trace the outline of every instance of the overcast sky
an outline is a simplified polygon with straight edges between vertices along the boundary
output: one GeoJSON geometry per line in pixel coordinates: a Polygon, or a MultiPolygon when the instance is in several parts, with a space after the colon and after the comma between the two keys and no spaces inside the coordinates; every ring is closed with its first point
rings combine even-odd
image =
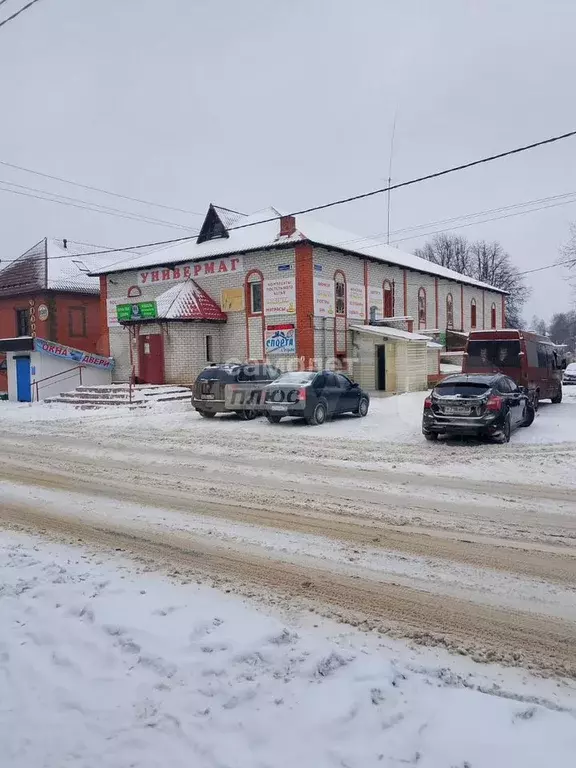
{"type": "MultiPolygon", "coordinates": [[[[42,0],[0,30],[0,160],[191,211],[204,212],[210,202],[248,212],[270,205],[292,210],[382,186],[387,176],[393,119],[398,115],[392,175],[398,181],[576,129],[576,101],[574,97],[576,5],[572,0],[179,0],[42,0]]],[[[574,139],[392,194],[392,230],[576,191],[576,143],[574,139]]],[[[185,230],[108,216],[0,191],[1,218],[0,259],[13,258],[46,235],[115,246],[179,236],[185,230]]],[[[500,240],[520,268],[529,269],[554,262],[576,216],[576,203],[456,230],[469,237],[500,240]]],[[[194,227],[201,218],[98,195],[0,166],[0,180],[68,195],[194,227]]],[[[386,202],[384,196],[324,211],[318,217],[358,233],[386,235],[386,202]]],[[[528,277],[534,293],[524,313],[528,321],[535,312],[546,317],[571,305],[566,272],[559,268],[528,277]]],[[[0,7],[0,19],[24,4],[26,0],[9,0],[0,7]]],[[[425,237],[400,241],[398,247],[410,251],[423,244],[425,237]]],[[[392,234],[392,241],[415,233],[392,234]]]]}

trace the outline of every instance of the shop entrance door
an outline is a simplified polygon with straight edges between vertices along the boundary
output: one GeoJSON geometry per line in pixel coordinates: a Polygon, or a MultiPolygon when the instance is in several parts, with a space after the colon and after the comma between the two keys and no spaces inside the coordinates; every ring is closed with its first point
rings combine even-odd
{"type": "Polygon", "coordinates": [[[139,378],[142,383],[157,384],[164,384],[164,359],[163,338],[161,334],[139,335],[139,378]]]}
{"type": "Polygon", "coordinates": [[[20,402],[31,402],[31,366],[30,357],[26,356],[15,358],[16,368],[17,400],[20,402]]]}
{"type": "Polygon", "coordinates": [[[386,391],[386,349],[385,345],[376,345],[376,363],[377,361],[376,369],[377,389],[381,391],[386,391]]]}

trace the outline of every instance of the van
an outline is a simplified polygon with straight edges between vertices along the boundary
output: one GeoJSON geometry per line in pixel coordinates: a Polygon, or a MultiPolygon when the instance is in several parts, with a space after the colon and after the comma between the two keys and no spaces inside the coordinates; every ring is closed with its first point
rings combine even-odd
{"type": "Polygon", "coordinates": [[[562,375],[566,364],[561,350],[549,339],[531,332],[511,329],[504,330],[487,330],[470,332],[465,350],[462,373],[479,373],[498,372],[503,373],[513,379],[517,385],[525,388],[529,394],[536,409],[540,400],[550,399],[555,404],[562,402],[562,375]]]}

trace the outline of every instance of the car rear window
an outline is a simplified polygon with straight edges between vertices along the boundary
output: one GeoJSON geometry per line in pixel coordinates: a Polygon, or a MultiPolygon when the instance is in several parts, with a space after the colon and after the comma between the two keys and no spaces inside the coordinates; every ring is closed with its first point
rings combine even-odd
{"type": "Polygon", "coordinates": [[[221,367],[214,366],[206,369],[201,372],[198,377],[198,380],[217,380],[219,381],[228,382],[235,378],[239,371],[238,367],[221,367]]]}
{"type": "Polygon", "coordinates": [[[310,382],[316,376],[316,372],[288,372],[281,375],[274,383],[281,384],[305,384],[310,382]]]}
{"type": "Polygon", "coordinates": [[[451,396],[474,397],[478,397],[484,395],[490,388],[489,384],[474,382],[446,382],[437,386],[434,391],[440,396],[451,396]]]}
{"type": "Polygon", "coordinates": [[[468,370],[480,370],[484,369],[491,370],[505,368],[520,368],[520,342],[516,340],[469,340],[467,348],[467,356],[466,365],[468,370]]]}

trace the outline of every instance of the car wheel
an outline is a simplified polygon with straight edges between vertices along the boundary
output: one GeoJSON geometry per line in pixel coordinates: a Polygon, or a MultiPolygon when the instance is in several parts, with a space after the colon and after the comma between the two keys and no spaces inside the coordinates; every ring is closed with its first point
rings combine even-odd
{"type": "Polygon", "coordinates": [[[369,400],[365,397],[361,397],[358,407],[354,414],[359,417],[366,417],[368,413],[369,405],[369,400]]]}
{"type": "Polygon", "coordinates": [[[534,421],[535,417],[535,413],[534,409],[531,404],[527,403],[525,410],[525,416],[524,420],[521,425],[523,427],[527,427],[531,426],[534,421]]]}
{"type": "Polygon", "coordinates": [[[439,436],[438,437],[438,433],[432,432],[423,432],[424,436],[427,441],[437,441],[439,436]]]}
{"type": "Polygon", "coordinates": [[[510,442],[511,430],[511,423],[510,414],[507,414],[501,432],[496,434],[495,438],[497,442],[502,444],[510,442]]]}
{"type": "Polygon", "coordinates": [[[321,401],[315,407],[312,415],[307,420],[308,425],[319,425],[323,424],[326,420],[327,416],[327,407],[325,403],[321,401]]]}
{"type": "Polygon", "coordinates": [[[199,410],[198,412],[202,418],[209,419],[214,418],[216,414],[213,412],[209,411],[199,410]]]}
{"type": "Polygon", "coordinates": [[[551,398],[551,402],[554,404],[560,404],[562,401],[562,388],[560,385],[558,392],[555,397],[551,398]]]}
{"type": "Polygon", "coordinates": [[[272,424],[279,424],[282,418],[282,416],[275,414],[267,413],[266,416],[267,420],[272,424]]]}
{"type": "Polygon", "coordinates": [[[249,409],[245,409],[240,412],[240,415],[243,420],[252,420],[258,417],[258,412],[254,410],[249,409]]]}

